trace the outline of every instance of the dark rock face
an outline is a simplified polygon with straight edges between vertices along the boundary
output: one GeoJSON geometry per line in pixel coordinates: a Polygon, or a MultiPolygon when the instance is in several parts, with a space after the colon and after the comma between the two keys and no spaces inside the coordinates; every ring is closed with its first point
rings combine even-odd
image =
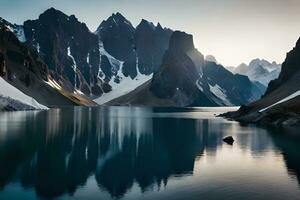
{"type": "MultiPolygon", "coordinates": [[[[169,46],[169,50],[180,53],[185,53],[191,51],[195,49],[193,41],[193,36],[189,34],[183,33],[185,32],[176,31],[172,36],[170,39],[169,46]]],[[[204,56],[203,59],[204,61],[204,56]]]]}
{"type": "Polygon", "coordinates": [[[163,56],[166,50],[168,49],[169,41],[172,31],[168,29],[163,29],[159,23],[156,27],[153,23],[143,20],[137,27],[135,33],[135,45],[139,62],[139,70],[142,74],[146,74],[148,75],[152,73],[157,71],[160,66],[162,62],[163,56]]]}
{"type": "MultiPolygon", "coordinates": [[[[193,39],[192,35],[189,35],[183,32],[175,31],[171,37],[169,47],[164,56],[162,65],[159,71],[154,74],[151,87],[151,91],[160,98],[170,98],[174,100],[180,106],[188,105],[192,105],[198,94],[198,90],[195,83],[199,77],[200,70],[193,61],[188,55],[187,53],[194,50],[193,39]]],[[[204,62],[204,57],[200,53],[196,55],[198,59],[204,62]]],[[[205,99],[206,103],[210,104],[211,102],[207,99],[205,99]]]]}
{"type": "Polygon", "coordinates": [[[109,54],[113,56],[117,59],[124,62],[123,72],[125,76],[129,76],[133,78],[137,75],[136,64],[136,56],[134,42],[134,34],[135,30],[131,23],[123,16],[119,13],[114,14],[106,20],[101,23],[97,30],[97,35],[98,33],[99,38],[103,43],[104,48],[109,54]]]}
{"type": "Polygon", "coordinates": [[[158,70],[158,69],[161,64],[164,53],[168,47],[170,37],[172,33],[171,29],[162,28],[160,24],[156,26],[152,23],[145,20],[142,20],[140,24],[135,29],[127,19],[119,13],[116,13],[101,23],[97,30],[98,37],[103,43],[104,49],[115,58],[120,61],[124,61],[123,69],[122,69],[125,76],[130,76],[133,80],[137,75],[137,69],[142,74],[149,75],[158,70]]]}
{"type": "Polygon", "coordinates": [[[89,95],[92,91],[94,87],[97,87],[97,77],[96,77],[99,67],[99,50],[98,37],[89,31],[89,30],[85,24],[78,21],[74,15],[68,16],[61,12],[52,8],[40,15],[39,19],[35,20],[29,20],[24,23],[24,30],[28,45],[37,49],[38,53],[49,67],[55,74],[56,77],[63,77],[67,80],[70,81],[73,86],[80,89],[89,95]]]}
{"type": "Polygon", "coordinates": [[[74,95],[67,91],[64,91],[64,95],[60,92],[51,87],[46,83],[51,75],[46,64],[42,61],[34,50],[30,49],[25,45],[21,42],[18,39],[12,31],[8,28],[6,24],[0,22],[0,61],[1,75],[4,79],[24,93],[32,97],[38,101],[38,102],[47,106],[68,105],[80,105],[79,101],[76,102],[70,99],[76,99],[75,95],[74,95]]]}
{"type": "Polygon", "coordinates": [[[4,54],[0,52],[0,76],[3,77],[6,75],[6,65],[4,57],[4,54]]]}
{"type": "MultiPolygon", "coordinates": [[[[18,39],[5,25],[0,23],[0,62],[2,70],[0,71],[4,72],[6,71],[9,79],[13,79],[13,66],[11,62],[17,65],[24,66],[24,69],[33,73],[40,79],[47,80],[47,76],[48,70],[47,68],[40,59],[39,61],[37,55],[30,51],[27,47],[20,43],[18,39]]],[[[26,76],[27,73],[23,75],[26,76]]]]}
{"type": "Polygon", "coordinates": [[[282,65],[282,70],[278,78],[270,82],[267,90],[266,95],[277,89],[280,86],[286,82],[296,74],[300,69],[300,39],[299,39],[296,44],[295,48],[288,53],[284,62],[282,65]]]}

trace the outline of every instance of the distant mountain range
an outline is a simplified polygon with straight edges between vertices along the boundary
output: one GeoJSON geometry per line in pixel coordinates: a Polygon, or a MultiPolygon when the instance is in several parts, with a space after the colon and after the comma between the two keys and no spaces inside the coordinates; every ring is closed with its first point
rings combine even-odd
{"type": "MultiPolygon", "coordinates": [[[[184,106],[195,105],[199,106],[238,105],[245,104],[257,99],[264,93],[265,87],[257,82],[251,81],[246,76],[233,74],[217,63],[213,56],[207,56],[205,60],[203,56],[194,46],[192,36],[181,32],[162,27],[159,23],[155,25],[147,20],[142,20],[136,28],[123,16],[119,13],[114,14],[102,22],[95,32],[91,32],[85,24],[81,22],[73,15],[69,16],[58,10],[51,8],[40,15],[38,19],[25,21],[23,25],[12,24],[0,18],[0,76],[8,83],[24,94],[32,98],[37,102],[48,107],[75,105],[92,105],[116,102],[116,104],[124,104],[117,99],[127,98],[142,88],[146,88],[148,96],[147,101],[142,102],[143,95],[133,97],[138,104],[163,106],[184,106]]],[[[2,107],[8,105],[7,100],[5,100],[2,107]]],[[[123,102],[133,105],[135,101],[123,102]]],[[[17,100],[13,96],[9,99],[17,100]]]]}
{"type": "Polygon", "coordinates": [[[279,76],[281,69],[281,65],[274,62],[271,63],[266,60],[262,59],[254,59],[248,65],[244,63],[240,64],[239,66],[235,67],[227,68],[231,71],[236,74],[240,74],[248,76],[250,80],[259,82],[267,87],[270,81],[275,79],[279,76]]]}
{"type": "Polygon", "coordinates": [[[264,96],[259,100],[242,107],[237,112],[229,113],[225,114],[224,116],[235,119],[242,122],[251,123],[269,124],[277,126],[298,126],[300,122],[300,54],[300,38],[296,44],[295,48],[288,53],[286,58],[282,66],[282,70],[278,78],[270,82],[268,86],[267,90],[264,96]]]}

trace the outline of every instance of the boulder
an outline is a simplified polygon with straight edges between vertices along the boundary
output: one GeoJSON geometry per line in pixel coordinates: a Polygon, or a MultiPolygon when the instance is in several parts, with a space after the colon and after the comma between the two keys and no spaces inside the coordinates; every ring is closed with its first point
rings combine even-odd
{"type": "Polygon", "coordinates": [[[232,136],[228,136],[228,137],[223,138],[223,141],[228,144],[231,145],[233,145],[234,141],[233,137],[232,136]]]}

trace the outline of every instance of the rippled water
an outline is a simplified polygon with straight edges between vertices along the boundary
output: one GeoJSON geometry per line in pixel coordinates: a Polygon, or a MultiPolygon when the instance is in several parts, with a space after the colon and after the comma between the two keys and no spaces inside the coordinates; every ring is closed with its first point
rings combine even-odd
{"type": "Polygon", "coordinates": [[[0,113],[0,199],[10,200],[45,199],[88,199],[180,199],[184,200],[197,199],[300,199],[300,134],[293,130],[267,129],[250,126],[243,126],[238,123],[219,118],[214,118],[215,114],[225,112],[226,108],[215,108],[163,109],[128,107],[110,107],[88,108],[79,107],[75,108],[54,109],[49,111],[0,113]],[[222,142],[222,138],[231,134],[236,140],[232,147],[222,142]]]}

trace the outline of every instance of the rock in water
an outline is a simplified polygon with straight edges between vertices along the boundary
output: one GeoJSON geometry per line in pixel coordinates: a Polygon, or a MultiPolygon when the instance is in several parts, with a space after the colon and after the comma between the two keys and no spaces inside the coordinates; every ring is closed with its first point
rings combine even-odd
{"type": "Polygon", "coordinates": [[[233,137],[232,136],[228,136],[228,137],[223,138],[223,141],[228,144],[231,145],[233,145],[234,141],[233,137]]]}

